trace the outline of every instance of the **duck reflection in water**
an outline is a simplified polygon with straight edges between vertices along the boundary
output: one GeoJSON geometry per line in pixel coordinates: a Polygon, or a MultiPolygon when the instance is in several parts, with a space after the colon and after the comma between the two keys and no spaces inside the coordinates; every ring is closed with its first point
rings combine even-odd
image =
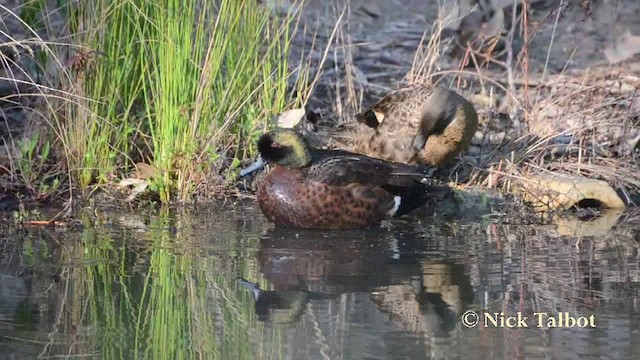
{"type": "Polygon", "coordinates": [[[255,306],[254,308],[259,320],[266,322],[274,311],[278,310],[278,317],[274,322],[283,323],[290,323],[298,321],[306,309],[307,305],[310,300],[324,300],[332,298],[331,295],[318,292],[307,291],[302,286],[298,288],[291,288],[288,290],[275,291],[263,290],[255,283],[250,282],[243,278],[238,278],[238,283],[247,289],[251,291],[254,301],[255,306]]]}
{"type": "Polygon", "coordinates": [[[470,281],[462,265],[440,259],[426,259],[415,256],[417,252],[405,248],[407,255],[393,257],[395,249],[391,245],[393,234],[382,237],[380,231],[370,230],[361,230],[338,234],[310,232],[279,228],[270,230],[261,240],[258,261],[262,275],[272,286],[271,290],[262,289],[256,284],[243,278],[239,279],[239,284],[250,290],[255,301],[255,310],[260,320],[281,323],[291,323],[299,321],[305,313],[310,302],[319,302],[315,309],[323,308],[320,303],[328,304],[344,294],[363,294],[401,330],[415,332],[425,332],[439,337],[448,335],[458,322],[459,316],[473,297],[470,281]]]}

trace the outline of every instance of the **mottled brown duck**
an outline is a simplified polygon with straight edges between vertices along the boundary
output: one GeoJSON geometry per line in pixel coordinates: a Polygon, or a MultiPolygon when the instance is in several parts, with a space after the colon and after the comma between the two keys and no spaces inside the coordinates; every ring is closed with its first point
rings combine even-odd
{"type": "Polygon", "coordinates": [[[473,105],[458,93],[444,88],[425,85],[412,85],[393,91],[364,111],[356,115],[356,121],[344,125],[332,134],[341,149],[391,161],[406,163],[418,163],[434,166],[443,166],[468,147],[478,127],[478,115],[473,105]]]}

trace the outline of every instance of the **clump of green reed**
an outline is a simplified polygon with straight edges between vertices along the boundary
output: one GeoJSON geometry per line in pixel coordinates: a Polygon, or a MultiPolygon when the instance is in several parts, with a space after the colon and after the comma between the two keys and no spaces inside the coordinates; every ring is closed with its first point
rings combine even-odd
{"type": "Polygon", "coordinates": [[[161,178],[159,182],[161,198],[166,201],[174,190],[181,199],[187,198],[196,180],[206,172],[206,160],[221,154],[230,154],[233,148],[229,144],[237,145],[254,138],[257,130],[266,127],[268,118],[284,109],[289,99],[287,94],[289,38],[294,17],[290,15],[281,20],[273,17],[253,1],[222,1],[216,6],[207,1],[166,0],[161,7],[151,7],[149,15],[156,22],[149,32],[147,73],[151,102],[147,102],[147,114],[148,126],[153,143],[154,165],[160,170],[161,178]]]}
{"type": "Polygon", "coordinates": [[[104,183],[114,178],[117,172],[130,164],[129,157],[135,149],[131,147],[133,137],[139,126],[136,122],[136,111],[144,100],[145,54],[144,40],[145,30],[150,25],[139,7],[146,1],[114,0],[96,0],[91,2],[67,3],[66,9],[73,46],[69,53],[63,80],[67,80],[67,90],[77,98],[67,102],[64,122],[58,122],[58,134],[63,138],[68,164],[77,183],[83,189],[94,183],[104,183]]]}
{"type": "MultiPolygon", "coordinates": [[[[212,163],[223,157],[238,159],[251,154],[255,138],[268,124],[268,120],[288,106],[299,106],[308,89],[300,88],[295,98],[290,97],[288,82],[290,75],[289,52],[292,35],[298,23],[298,11],[279,16],[254,1],[221,0],[214,2],[203,0],[98,0],[87,2],[58,1],[58,9],[49,9],[45,0],[31,0],[22,8],[21,19],[41,47],[32,57],[37,61],[37,88],[43,93],[39,115],[52,131],[42,131],[38,142],[46,145],[38,149],[64,159],[69,181],[84,190],[91,186],[106,184],[127,177],[137,162],[147,163],[157,170],[148,181],[164,202],[174,198],[187,201],[199,179],[207,176],[212,163]],[[52,24],[44,19],[61,15],[67,27],[48,27],[50,43],[37,37],[37,30],[52,24]]],[[[37,180],[39,174],[25,161],[16,164],[29,181],[37,180]]],[[[31,142],[24,142],[22,154],[33,157],[35,148],[31,142]]]]}
{"type": "Polygon", "coordinates": [[[202,0],[119,0],[113,1],[98,0],[67,5],[73,42],[82,50],[71,58],[81,62],[69,66],[69,93],[82,94],[82,99],[68,102],[65,122],[58,127],[66,148],[68,161],[81,187],[107,182],[131,167],[134,161],[150,162],[158,171],[151,182],[165,203],[173,197],[187,200],[197,181],[206,175],[210,162],[221,156],[246,156],[244,142],[253,142],[258,132],[267,126],[267,120],[291,103],[300,102],[289,97],[288,89],[289,67],[288,60],[290,37],[297,15],[289,14],[280,19],[253,1],[224,0],[217,2],[202,0]]]}

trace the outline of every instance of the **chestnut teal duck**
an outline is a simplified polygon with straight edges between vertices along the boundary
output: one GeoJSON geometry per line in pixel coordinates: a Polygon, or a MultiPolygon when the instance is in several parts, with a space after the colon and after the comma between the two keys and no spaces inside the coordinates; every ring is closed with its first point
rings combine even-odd
{"type": "Polygon", "coordinates": [[[239,173],[241,178],[263,167],[268,163],[275,165],[269,172],[258,187],[257,198],[259,207],[267,219],[276,224],[288,227],[323,229],[348,229],[368,227],[379,224],[383,219],[400,216],[413,210],[425,203],[429,197],[428,186],[427,169],[421,166],[390,162],[341,150],[324,150],[311,148],[303,136],[291,129],[276,129],[261,136],[258,141],[259,156],[253,163],[239,173]]]}

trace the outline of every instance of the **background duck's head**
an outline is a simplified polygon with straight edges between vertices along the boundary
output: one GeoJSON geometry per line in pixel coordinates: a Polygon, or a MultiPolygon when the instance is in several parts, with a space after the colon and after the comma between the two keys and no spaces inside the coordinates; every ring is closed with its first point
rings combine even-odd
{"type": "Polygon", "coordinates": [[[311,161],[311,154],[309,146],[303,136],[293,130],[287,129],[276,129],[261,136],[258,141],[258,150],[260,155],[253,163],[240,172],[240,177],[245,176],[262,168],[268,163],[271,163],[286,167],[295,168],[301,168],[307,166],[311,161]]]}

